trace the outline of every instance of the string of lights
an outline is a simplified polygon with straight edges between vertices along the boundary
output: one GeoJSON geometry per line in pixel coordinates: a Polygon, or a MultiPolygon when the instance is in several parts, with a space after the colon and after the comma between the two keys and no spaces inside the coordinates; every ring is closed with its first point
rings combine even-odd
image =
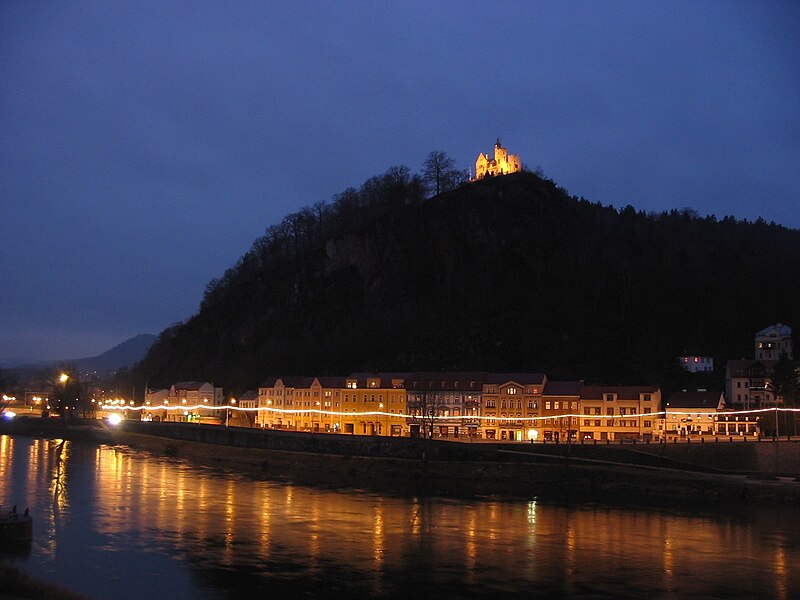
{"type": "Polygon", "coordinates": [[[541,416],[493,416],[475,414],[457,415],[425,415],[379,411],[348,412],[306,408],[284,409],[269,407],[244,407],[232,405],[213,405],[201,404],[189,406],[185,405],[160,405],[156,406],[144,405],[133,406],[121,404],[102,404],[100,408],[108,410],[161,411],[191,411],[200,410],[217,411],[226,410],[244,412],[263,412],[279,414],[313,414],[340,417],[360,417],[379,416],[409,419],[448,420],[473,420],[477,418],[487,421],[537,422],[547,419],[586,418],[606,420],[613,419],[655,418],[662,419],[667,415],[672,416],[731,416],[781,412],[798,413],[800,408],[783,408],[779,407],[719,412],[715,411],[665,411],[620,415],[591,415],[576,413],[545,415],[541,416]]]}

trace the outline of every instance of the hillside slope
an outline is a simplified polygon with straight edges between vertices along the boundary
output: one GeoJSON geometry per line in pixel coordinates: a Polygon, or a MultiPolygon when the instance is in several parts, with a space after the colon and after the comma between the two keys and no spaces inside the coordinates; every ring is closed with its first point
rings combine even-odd
{"type": "Polygon", "coordinates": [[[772,224],[698,218],[687,211],[648,215],[629,207],[620,211],[570,196],[552,182],[527,173],[481,180],[424,202],[414,178],[390,171],[346,192],[329,205],[319,204],[287,217],[282,224],[271,228],[234,267],[209,285],[199,312],[184,323],[164,331],[135,371],[138,378],[162,385],[185,379],[208,379],[235,391],[254,387],[269,374],[344,374],[355,371],[449,369],[547,372],[551,378],[572,377],[611,383],[658,383],[670,374],[675,357],[686,350],[707,353],[720,359],[751,355],[753,333],[774,321],[797,325],[800,299],[800,232],[772,224]]]}

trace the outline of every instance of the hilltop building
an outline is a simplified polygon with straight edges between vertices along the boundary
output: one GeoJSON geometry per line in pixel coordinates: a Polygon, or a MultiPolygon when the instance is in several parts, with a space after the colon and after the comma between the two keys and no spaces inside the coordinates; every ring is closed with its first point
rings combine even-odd
{"type": "Polygon", "coordinates": [[[518,155],[508,153],[507,149],[502,146],[500,140],[497,138],[494,148],[494,158],[490,160],[487,154],[481,152],[477,157],[475,165],[475,179],[480,179],[487,176],[502,175],[522,171],[522,164],[518,155]]]}
{"type": "Polygon", "coordinates": [[[792,330],[789,326],[779,323],[766,328],[756,333],[755,338],[755,358],[758,360],[778,360],[784,353],[789,360],[793,360],[792,330]]]}

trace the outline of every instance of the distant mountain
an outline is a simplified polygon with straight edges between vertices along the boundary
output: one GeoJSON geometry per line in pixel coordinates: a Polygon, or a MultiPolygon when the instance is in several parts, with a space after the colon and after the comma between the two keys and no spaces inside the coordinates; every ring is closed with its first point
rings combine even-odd
{"type": "MultiPolygon", "coordinates": [[[[396,167],[335,198],[289,215],[260,238],[236,264],[208,285],[198,314],[162,332],[134,373],[137,381],[164,386],[183,380],[212,381],[236,392],[251,389],[270,375],[339,375],[357,371],[478,370],[546,372],[552,379],[577,378],[608,383],[662,384],[676,368],[676,358],[687,348],[697,348],[723,365],[726,358],[751,355],[753,334],[776,321],[800,327],[800,232],[771,223],[699,216],[689,208],[650,215],[629,206],[620,210],[572,196],[553,182],[528,172],[479,180],[426,200],[413,176],[396,167]]],[[[687,205],[675,182],[676,205],[687,205]]]]}
{"type": "Polygon", "coordinates": [[[82,371],[92,371],[105,372],[114,371],[123,368],[131,368],[144,357],[149,349],[158,337],[152,334],[140,334],[125,341],[97,356],[75,359],[35,360],[12,358],[0,360],[0,368],[11,370],[38,370],[51,368],[61,363],[75,365],[82,371]]]}
{"type": "Polygon", "coordinates": [[[117,370],[121,368],[131,368],[144,357],[149,349],[158,337],[152,334],[140,334],[121,343],[100,355],[68,361],[75,364],[80,371],[95,371],[104,372],[117,370]]]}

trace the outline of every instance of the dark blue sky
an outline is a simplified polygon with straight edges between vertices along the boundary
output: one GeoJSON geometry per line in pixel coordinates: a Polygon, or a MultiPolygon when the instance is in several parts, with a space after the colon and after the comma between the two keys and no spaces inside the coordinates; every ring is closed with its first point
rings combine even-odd
{"type": "Polygon", "coordinates": [[[234,263],[266,228],[302,206],[326,199],[400,163],[417,172],[430,150],[445,150],[465,169],[500,136],[505,146],[571,192],[602,203],[654,211],[692,207],[700,213],[771,221],[800,228],[800,5],[796,2],[354,2],[37,2],[6,0],[0,4],[0,216],[3,236],[0,254],[0,357],[59,358],[95,355],[138,333],[156,333],[196,312],[206,284],[234,263]]]}

